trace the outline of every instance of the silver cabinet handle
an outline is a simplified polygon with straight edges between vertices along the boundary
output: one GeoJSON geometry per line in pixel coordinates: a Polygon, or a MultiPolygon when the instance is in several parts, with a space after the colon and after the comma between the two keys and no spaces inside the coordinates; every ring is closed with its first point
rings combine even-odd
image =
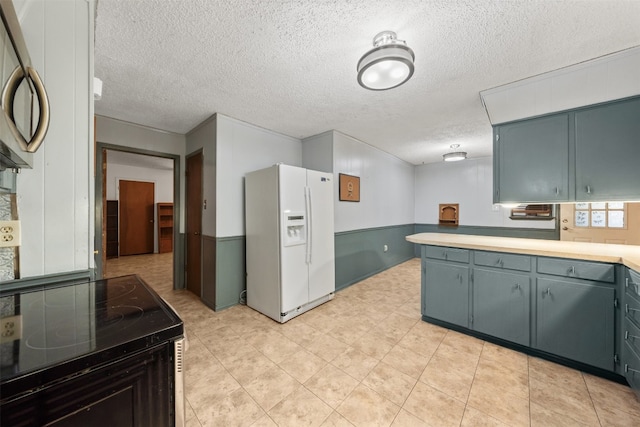
{"type": "Polygon", "coordinates": [[[591,189],[589,185],[587,185],[586,188],[586,192],[587,194],[591,194],[591,189]]]}
{"type": "Polygon", "coordinates": [[[624,372],[629,372],[640,373],[640,370],[633,369],[628,367],[628,364],[625,364],[624,370],[626,371],[624,372]]]}
{"type": "Polygon", "coordinates": [[[640,339],[640,336],[637,336],[629,334],[629,331],[625,331],[625,334],[624,339],[627,340],[631,337],[632,338],[636,339],[640,339]]]}
{"type": "Polygon", "coordinates": [[[49,127],[50,116],[49,103],[47,94],[41,79],[36,70],[31,67],[27,67],[28,76],[25,76],[22,69],[19,65],[11,74],[2,92],[1,103],[2,108],[9,118],[8,125],[11,132],[17,141],[23,151],[32,153],[36,152],[42,143],[49,127]],[[35,89],[38,101],[39,111],[39,118],[37,127],[31,139],[27,142],[16,126],[13,109],[13,105],[17,89],[24,78],[26,78],[32,82],[35,89]]]}
{"type": "Polygon", "coordinates": [[[555,187],[555,194],[557,195],[561,194],[560,193],[559,187],[555,187]]]}
{"type": "Polygon", "coordinates": [[[546,288],[548,289],[543,293],[546,293],[549,297],[550,295],[550,288],[546,288]]]}
{"type": "Polygon", "coordinates": [[[519,283],[516,283],[515,285],[515,289],[518,290],[522,289],[521,288],[521,285],[520,287],[519,283]]]}
{"type": "Polygon", "coordinates": [[[631,311],[633,311],[640,312],[640,310],[632,308],[630,308],[628,304],[625,304],[625,312],[628,313],[631,311]]]}

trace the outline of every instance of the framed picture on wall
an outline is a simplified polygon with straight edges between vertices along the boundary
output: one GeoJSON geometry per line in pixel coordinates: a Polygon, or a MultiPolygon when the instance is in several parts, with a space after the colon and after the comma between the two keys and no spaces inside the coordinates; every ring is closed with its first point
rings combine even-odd
{"type": "Polygon", "coordinates": [[[339,173],[339,201],[360,202],[360,177],[339,173]]]}

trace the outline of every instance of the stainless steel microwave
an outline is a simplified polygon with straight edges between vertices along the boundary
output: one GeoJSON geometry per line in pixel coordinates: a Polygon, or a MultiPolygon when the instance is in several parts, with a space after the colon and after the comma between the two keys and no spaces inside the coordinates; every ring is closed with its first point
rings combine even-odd
{"type": "Polygon", "coordinates": [[[43,83],[37,72],[32,66],[25,42],[13,4],[11,0],[0,0],[0,16],[3,24],[0,36],[0,86],[1,90],[0,101],[0,170],[7,168],[32,167],[33,153],[39,148],[43,141],[49,125],[49,102],[43,83]]]}

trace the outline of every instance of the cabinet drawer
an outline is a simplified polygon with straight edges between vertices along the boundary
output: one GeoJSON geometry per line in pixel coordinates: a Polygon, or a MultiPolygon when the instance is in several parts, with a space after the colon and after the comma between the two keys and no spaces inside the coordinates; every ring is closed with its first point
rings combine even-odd
{"type": "Polygon", "coordinates": [[[547,258],[539,257],[538,262],[537,271],[540,273],[567,277],[613,283],[615,282],[614,266],[610,264],[583,261],[567,259],[551,258],[547,258]]]}
{"type": "Polygon", "coordinates": [[[425,257],[435,259],[451,261],[469,263],[469,250],[455,248],[434,246],[425,246],[425,257]]]}
{"type": "Polygon", "coordinates": [[[640,354],[640,328],[633,323],[629,318],[625,318],[624,325],[624,342],[631,346],[636,353],[640,354]]]}
{"type": "Polygon", "coordinates": [[[630,269],[627,269],[627,276],[625,282],[626,292],[636,297],[636,298],[640,298],[640,273],[630,269]]]}
{"type": "Polygon", "coordinates": [[[632,389],[636,390],[636,393],[640,388],[640,358],[638,355],[629,344],[625,342],[623,348],[623,374],[627,380],[632,389]]]}
{"type": "Polygon", "coordinates": [[[624,308],[626,320],[632,320],[636,325],[640,326],[640,300],[635,298],[627,293],[624,299],[624,308]]]}
{"type": "Polygon", "coordinates": [[[476,251],[474,254],[474,263],[477,265],[522,271],[531,271],[531,258],[526,255],[520,255],[496,252],[492,252],[476,251]]]}

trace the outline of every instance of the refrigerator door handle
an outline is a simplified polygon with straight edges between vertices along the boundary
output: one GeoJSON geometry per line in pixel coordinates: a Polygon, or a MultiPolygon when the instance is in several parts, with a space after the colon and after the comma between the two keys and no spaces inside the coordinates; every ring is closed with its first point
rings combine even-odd
{"type": "Polygon", "coordinates": [[[310,187],[305,187],[306,214],[307,218],[306,225],[306,263],[309,264],[311,263],[312,255],[311,251],[312,237],[312,216],[311,212],[312,208],[311,193],[310,187]]]}

